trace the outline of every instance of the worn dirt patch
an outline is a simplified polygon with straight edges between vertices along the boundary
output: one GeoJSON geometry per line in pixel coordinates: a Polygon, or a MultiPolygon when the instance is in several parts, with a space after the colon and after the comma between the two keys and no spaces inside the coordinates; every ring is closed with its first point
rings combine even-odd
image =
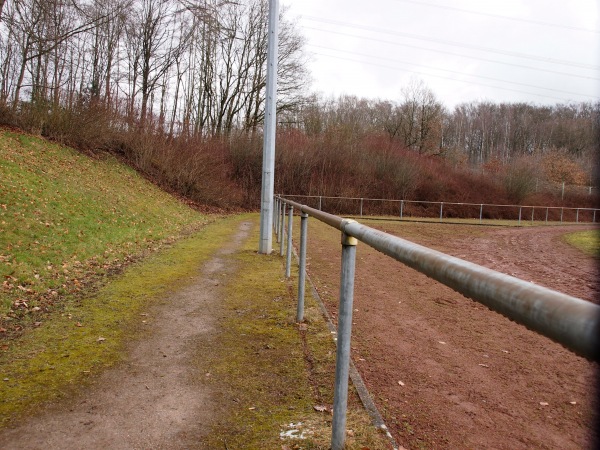
{"type": "Polygon", "coordinates": [[[93,448],[129,449],[169,449],[198,448],[198,442],[219,414],[219,405],[213,400],[210,388],[200,381],[206,371],[197,357],[198,345],[207,346],[215,333],[215,320],[221,308],[222,276],[232,274],[236,268],[226,266],[223,256],[235,251],[248,235],[252,223],[244,222],[230,242],[201,268],[197,276],[184,288],[174,293],[140,316],[140,326],[148,328],[141,339],[131,343],[126,360],[117,367],[102,374],[89,391],[70,400],[52,405],[15,427],[0,432],[0,448],[21,449],[70,449],[93,448]]]}
{"type": "MultiPolygon", "coordinates": [[[[389,427],[400,444],[408,448],[578,449],[591,447],[592,439],[597,365],[575,355],[560,346],[367,247],[358,244],[354,313],[353,358],[389,427]]],[[[581,227],[492,228],[438,224],[404,224],[375,224],[378,228],[479,264],[592,301],[597,301],[599,287],[596,261],[561,241],[562,233],[585,229],[581,227]]],[[[314,223],[309,233],[309,257],[311,274],[332,313],[336,314],[339,277],[339,233],[314,223]]]]}

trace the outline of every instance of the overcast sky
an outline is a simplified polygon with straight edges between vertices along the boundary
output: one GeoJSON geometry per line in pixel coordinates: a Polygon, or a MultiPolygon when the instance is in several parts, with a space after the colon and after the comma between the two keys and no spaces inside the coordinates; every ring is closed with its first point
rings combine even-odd
{"type": "Polygon", "coordinates": [[[288,7],[287,18],[297,18],[298,28],[305,38],[314,91],[328,95],[350,94],[374,99],[401,100],[403,88],[413,80],[422,80],[443,104],[451,108],[462,102],[485,100],[496,102],[523,102],[546,104],[600,100],[600,0],[280,0],[282,7],[288,7]]]}

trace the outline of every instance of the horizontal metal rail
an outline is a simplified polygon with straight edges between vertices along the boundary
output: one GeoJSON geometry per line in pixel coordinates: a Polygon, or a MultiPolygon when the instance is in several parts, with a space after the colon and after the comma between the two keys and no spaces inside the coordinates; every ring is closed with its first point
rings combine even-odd
{"type": "Polygon", "coordinates": [[[281,201],[327,224],[420,272],[450,287],[458,292],[523,325],[561,344],[578,354],[598,362],[600,354],[600,306],[475,264],[445,254],[380,231],[351,220],[341,218],[281,197],[281,201]]]}

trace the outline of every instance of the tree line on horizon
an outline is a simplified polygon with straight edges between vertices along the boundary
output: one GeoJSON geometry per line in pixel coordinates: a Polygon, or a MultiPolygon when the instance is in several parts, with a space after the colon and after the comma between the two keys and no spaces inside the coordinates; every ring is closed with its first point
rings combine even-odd
{"type": "MultiPolygon", "coordinates": [[[[164,185],[200,203],[223,207],[257,207],[260,188],[266,68],[268,1],[259,0],[0,0],[0,120],[86,150],[108,150],[119,154],[164,185]]],[[[538,201],[592,205],[594,196],[556,197],[556,184],[591,186],[595,183],[600,124],[600,102],[546,106],[518,103],[469,102],[448,110],[423,83],[413,82],[394,100],[371,100],[348,96],[327,99],[311,93],[302,36],[284,9],[280,18],[278,92],[277,192],[324,195],[351,195],[452,201],[457,200],[522,202],[533,195],[548,194],[538,201]]]]}

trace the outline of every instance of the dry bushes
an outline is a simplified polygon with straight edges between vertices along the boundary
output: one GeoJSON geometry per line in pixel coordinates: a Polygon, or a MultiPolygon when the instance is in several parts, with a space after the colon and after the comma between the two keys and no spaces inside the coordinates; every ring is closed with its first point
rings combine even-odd
{"type": "Polygon", "coordinates": [[[197,203],[224,209],[251,208],[245,205],[243,191],[232,179],[232,163],[227,142],[219,137],[170,140],[164,137],[143,133],[127,134],[123,147],[125,156],[139,170],[147,174],[158,183],[197,203]]]}
{"type": "MultiPolygon", "coordinates": [[[[423,155],[405,148],[401,141],[384,134],[334,124],[318,133],[310,134],[294,128],[280,130],[277,136],[275,170],[275,193],[285,194],[405,200],[500,204],[516,203],[561,206],[596,207],[598,197],[569,191],[564,196],[556,184],[556,176],[567,181],[572,174],[580,182],[582,170],[557,151],[536,162],[530,157],[520,157],[508,163],[493,159],[475,169],[443,155],[423,155]]],[[[259,209],[262,175],[263,136],[255,132],[242,132],[210,137],[170,137],[160,130],[159,124],[149,124],[145,130],[136,123],[125,125],[100,105],[83,104],[73,109],[49,108],[23,103],[17,115],[8,109],[0,109],[0,122],[21,127],[86,151],[106,150],[121,155],[134,167],[168,190],[199,204],[222,209],[259,209]]],[[[342,213],[349,208],[356,210],[356,201],[329,200],[326,206],[329,211],[342,213]]],[[[370,214],[396,214],[396,204],[380,202],[369,206],[370,214]]],[[[439,207],[421,203],[415,213],[428,215],[436,214],[439,207]]],[[[463,214],[459,207],[448,205],[444,213],[450,216],[463,214]]]]}

